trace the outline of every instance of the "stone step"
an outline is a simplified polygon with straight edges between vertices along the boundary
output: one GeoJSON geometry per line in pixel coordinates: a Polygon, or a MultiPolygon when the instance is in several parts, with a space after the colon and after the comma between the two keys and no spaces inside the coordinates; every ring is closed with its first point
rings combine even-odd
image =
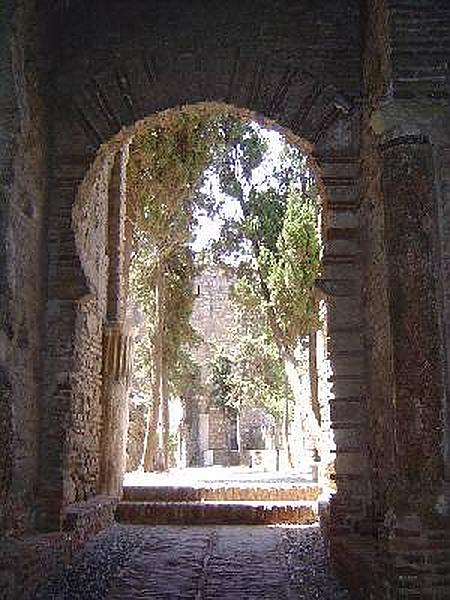
{"type": "Polygon", "coordinates": [[[216,501],[194,502],[135,502],[123,501],[119,503],[116,512],[116,520],[122,523],[148,525],[253,525],[286,524],[311,524],[317,521],[317,502],[297,501],[285,502],[279,501],[267,502],[259,501],[216,501]]]}
{"type": "Polygon", "coordinates": [[[182,486],[127,486],[123,488],[123,501],[151,502],[173,502],[220,501],[253,500],[276,501],[316,501],[321,491],[317,485],[303,485],[301,486],[291,486],[283,488],[230,486],[224,487],[211,487],[205,488],[182,486]]]}

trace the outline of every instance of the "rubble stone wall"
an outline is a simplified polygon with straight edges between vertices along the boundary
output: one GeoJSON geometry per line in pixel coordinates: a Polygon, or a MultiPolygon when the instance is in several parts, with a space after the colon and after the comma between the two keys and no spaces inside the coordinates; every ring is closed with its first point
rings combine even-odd
{"type": "Polygon", "coordinates": [[[86,500],[96,494],[99,475],[99,461],[101,426],[101,395],[103,342],[103,329],[106,316],[107,286],[108,279],[107,238],[108,193],[109,180],[112,166],[110,161],[105,161],[94,182],[82,189],[74,213],[74,225],[77,231],[77,240],[82,266],[88,278],[90,291],[87,297],[77,304],[76,313],[73,368],[72,375],[72,417],[69,437],[70,443],[66,477],[67,485],[65,500],[67,503],[86,500]]]}

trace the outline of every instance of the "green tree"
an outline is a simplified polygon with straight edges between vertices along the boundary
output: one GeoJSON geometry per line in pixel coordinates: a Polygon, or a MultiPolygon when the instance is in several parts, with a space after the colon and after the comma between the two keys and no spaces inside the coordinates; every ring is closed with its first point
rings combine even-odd
{"type": "Polygon", "coordinates": [[[135,137],[131,146],[128,167],[128,216],[134,225],[135,254],[132,264],[131,290],[147,315],[153,317],[154,325],[148,333],[150,341],[149,368],[152,384],[152,403],[149,411],[144,458],[144,469],[168,468],[170,451],[169,436],[169,388],[170,368],[178,363],[181,345],[192,336],[189,319],[192,308],[192,295],[191,282],[194,271],[193,256],[189,247],[194,220],[194,206],[206,200],[193,192],[199,187],[201,176],[211,159],[211,138],[213,131],[199,114],[180,112],[169,118],[164,118],[155,128],[141,132],[135,137]]]}
{"type": "Polygon", "coordinates": [[[180,375],[192,368],[181,349],[194,336],[188,322],[192,306],[192,279],[194,271],[193,257],[189,247],[198,214],[203,210],[210,214],[217,209],[215,199],[202,192],[201,187],[210,164],[225,165],[236,150],[236,139],[243,139],[247,151],[242,162],[244,170],[249,171],[258,160],[256,147],[251,149],[256,137],[252,128],[243,126],[239,119],[225,115],[214,108],[209,111],[182,111],[162,115],[154,127],[142,131],[133,138],[128,166],[128,219],[133,225],[134,258],[132,264],[131,291],[153,323],[149,328],[146,353],[152,384],[152,401],[148,419],[143,469],[167,468],[169,453],[169,405],[170,381],[181,383],[180,375]],[[158,459],[161,449],[163,460],[158,459]]]}
{"type": "MultiPolygon", "coordinates": [[[[284,163],[268,175],[264,184],[253,184],[251,173],[240,167],[241,155],[237,155],[236,164],[226,164],[217,169],[223,185],[223,190],[232,195],[239,201],[243,217],[228,219],[224,225],[221,242],[215,246],[216,257],[222,258],[233,253],[241,256],[240,272],[235,294],[236,300],[248,309],[263,312],[284,366],[286,377],[293,395],[300,406],[305,427],[315,436],[316,444],[320,445],[320,430],[318,420],[309,401],[302,397],[301,385],[295,351],[301,339],[319,328],[318,298],[314,286],[320,267],[320,245],[317,223],[317,191],[313,185],[304,159],[298,151],[286,148],[284,163]]],[[[288,406],[285,415],[286,429],[288,420],[288,406]]]]}
{"type": "Polygon", "coordinates": [[[283,419],[286,394],[285,377],[283,366],[280,360],[277,349],[270,334],[264,324],[255,323],[254,329],[246,326],[246,333],[238,326],[233,336],[234,342],[232,350],[218,349],[212,356],[211,364],[213,396],[218,405],[234,413],[240,412],[246,407],[256,407],[271,415],[277,424],[281,425],[283,419]]]}
{"type": "Polygon", "coordinates": [[[317,310],[312,288],[318,269],[318,245],[312,196],[312,188],[308,188],[308,172],[301,156],[286,147],[286,164],[269,174],[270,184],[262,188],[252,184],[253,172],[263,161],[268,145],[253,125],[214,110],[209,113],[190,111],[163,116],[157,125],[138,134],[133,140],[128,168],[128,218],[134,228],[135,255],[133,261],[132,289],[146,313],[154,321],[149,329],[151,356],[152,405],[149,415],[144,463],[145,470],[155,469],[158,451],[158,421],[162,421],[162,442],[165,468],[168,463],[168,399],[170,391],[170,368],[174,380],[185,369],[180,361],[186,361],[186,352],[180,351],[192,335],[188,325],[192,302],[193,257],[189,247],[199,211],[211,213],[220,209],[220,203],[201,189],[205,176],[214,173],[218,176],[222,190],[239,201],[243,212],[242,220],[228,219],[223,229],[222,246],[229,253],[248,254],[241,268],[241,285],[245,283],[264,310],[269,328],[293,392],[298,382],[294,352],[300,336],[317,327],[317,310]]]}

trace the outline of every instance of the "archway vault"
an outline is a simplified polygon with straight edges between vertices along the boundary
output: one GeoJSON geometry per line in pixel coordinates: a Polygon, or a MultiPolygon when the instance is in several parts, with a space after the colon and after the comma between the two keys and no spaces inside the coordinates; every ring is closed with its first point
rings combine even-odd
{"type": "MultiPolygon", "coordinates": [[[[223,103],[264,117],[288,131],[308,146],[309,151],[323,172],[324,183],[328,187],[351,187],[357,171],[360,143],[360,113],[357,101],[346,95],[330,84],[322,83],[306,71],[298,69],[289,62],[269,59],[265,56],[243,57],[238,49],[221,61],[209,56],[209,62],[200,69],[194,55],[190,53],[175,55],[169,64],[158,69],[155,59],[142,54],[137,58],[122,62],[107,70],[74,82],[61,81],[62,92],[56,87],[54,95],[53,136],[54,149],[53,188],[69,199],[83,180],[100,147],[114,138],[118,143],[130,133],[134,124],[152,115],[171,108],[208,102],[223,103]],[[205,83],[205,71],[209,81],[205,83]]],[[[66,293],[75,293],[74,288],[68,287],[66,293]]]]}
{"type": "Polygon", "coordinates": [[[141,52],[113,62],[107,69],[93,68],[72,77],[55,74],[53,128],[53,163],[49,239],[49,300],[47,316],[48,339],[58,341],[48,345],[46,360],[46,402],[41,442],[41,455],[45,462],[50,454],[55,462],[54,476],[46,475],[40,486],[42,523],[45,528],[58,526],[61,508],[72,502],[92,497],[98,491],[101,466],[99,456],[99,433],[103,322],[105,318],[105,281],[108,277],[106,227],[111,180],[117,150],[132,134],[137,124],[144,123],[154,114],[176,107],[213,102],[235,107],[238,112],[259,115],[290,133],[293,141],[301,142],[308,150],[319,171],[325,203],[324,249],[322,286],[328,295],[330,348],[334,372],[334,403],[332,408],[337,446],[337,477],[343,511],[352,522],[364,520],[370,503],[366,454],[365,417],[365,383],[362,336],[361,278],[359,236],[359,162],[361,115],[357,100],[328,81],[322,81],[295,63],[239,48],[224,51],[219,48],[198,54],[184,51],[172,54],[141,52]],[[58,418],[66,410],[71,419],[58,418]],[[352,416],[348,411],[349,402],[355,409],[352,416]]]}

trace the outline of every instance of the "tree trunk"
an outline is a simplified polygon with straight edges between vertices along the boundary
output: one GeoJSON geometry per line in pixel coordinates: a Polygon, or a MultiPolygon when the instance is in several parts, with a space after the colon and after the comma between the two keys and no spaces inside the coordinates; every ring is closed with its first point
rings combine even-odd
{"type": "Polygon", "coordinates": [[[281,352],[287,380],[294,396],[296,404],[300,407],[302,422],[304,424],[303,431],[303,435],[307,432],[311,435],[320,454],[321,438],[321,432],[320,427],[315,415],[309,398],[304,396],[302,392],[300,377],[298,373],[293,352],[283,349],[281,352]]]}
{"type": "Polygon", "coordinates": [[[289,340],[286,339],[280,326],[273,306],[270,291],[259,265],[260,246],[257,240],[253,242],[253,248],[257,261],[257,269],[261,292],[266,304],[266,308],[269,326],[277,345],[280,356],[283,362],[288,383],[292,391],[296,403],[300,408],[304,425],[302,433],[304,436],[307,431],[312,436],[317,450],[321,454],[322,439],[320,426],[314,412],[309,398],[304,398],[302,392],[300,378],[296,367],[294,354],[289,345],[289,340]]]}
{"type": "Polygon", "coordinates": [[[289,437],[289,407],[290,409],[289,402],[289,386],[286,378],[285,404],[284,409],[283,423],[284,427],[283,428],[288,461],[290,468],[293,468],[293,463],[291,447],[289,437]]]}
{"type": "Polygon", "coordinates": [[[155,320],[156,322],[153,349],[153,355],[154,375],[152,385],[152,404],[148,413],[146,439],[143,464],[144,470],[146,472],[152,471],[158,468],[158,451],[160,447],[160,429],[161,395],[163,372],[163,329],[164,289],[163,270],[159,259],[156,266],[155,291],[155,320]]]}
{"type": "Polygon", "coordinates": [[[308,362],[311,398],[311,405],[319,426],[321,423],[321,418],[318,391],[318,380],[317,357],[317,343],[316,332],[309,333],[309,358],[308,362]]]}
{"type": "Polygon", "coordinates": [[[144,446],[143,463],[144,472],[154,471],[156,467],[156,458],[158,449],[159,427],[160,401],[159,387],[156,382],[158,376],[156,372],[156,367],[153,371],[152,396],[151,406],[149,408],[147,419],[147,428],[144,446]]]}
{"type": "Polygon", "coordinates": [[[162,420],[162,439],[163,461],[163,467],[165,471],[170,468],[170,431],[169,408],[168,370],[167,362],[163,357],[161,384],[161,398],[162,420]]]}

